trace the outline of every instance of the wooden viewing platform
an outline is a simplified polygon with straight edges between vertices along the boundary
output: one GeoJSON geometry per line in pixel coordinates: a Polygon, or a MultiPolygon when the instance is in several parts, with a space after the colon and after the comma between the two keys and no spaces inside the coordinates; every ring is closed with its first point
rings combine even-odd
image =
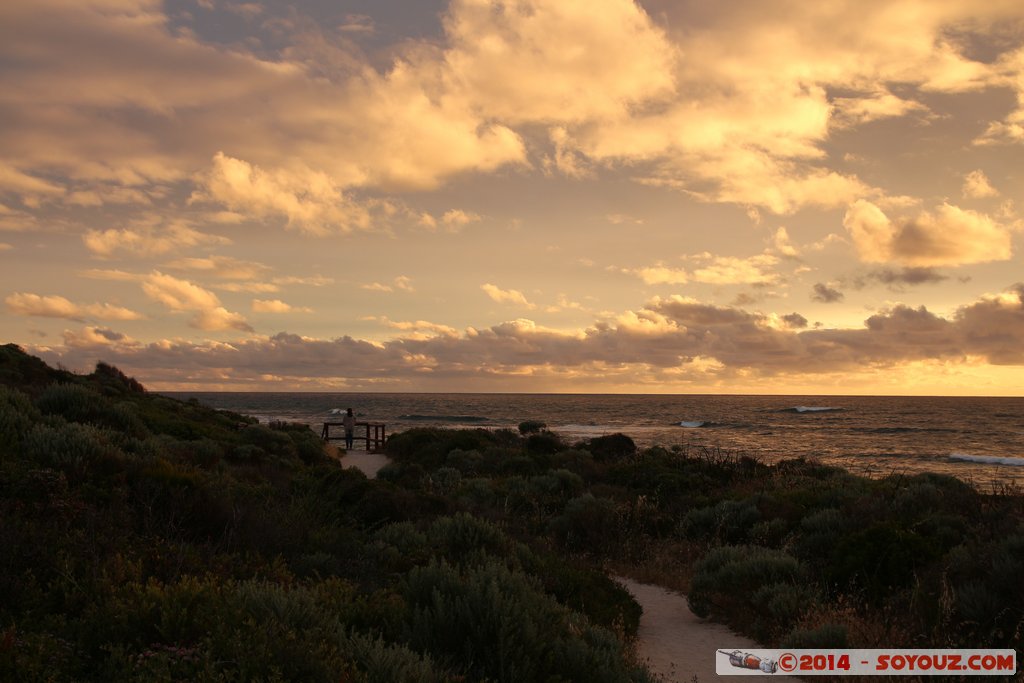
{"type": "MultiPolygon", "coordinates": [[[[354,442],[365,441],[367,451],[374,451],[382,449],[386,440],[386,423],[357,421],[355,427],[353,438],[354,442]],[[358,435],[359,427],[365,427],[365,436],[358,435]]],[[[321,436],[324,441],[339,440],[344,442],[343,422],[336,421],[334,422],[324,422],[321,436]],[[330,427],[338,427],[342,428],[340,435],[331,435],[330,427]]]]}

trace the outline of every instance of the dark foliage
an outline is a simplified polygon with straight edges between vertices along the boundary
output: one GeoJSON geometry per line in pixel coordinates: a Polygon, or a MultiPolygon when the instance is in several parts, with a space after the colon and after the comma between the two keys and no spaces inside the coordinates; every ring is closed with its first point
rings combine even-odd
{"type": "Polygon", "coordinates": [[[582,479],[568,471],[548,475],[513,432],[425,430],[395,438],[396,462],[381,480],[372,480],[326,456],[319,438],[304,425],[261,425],[245,417],[151,394],[115,368],[101,363],[88,377],[54,370],[9,345],[0,349],[0,487],[0,563],[0,681],[455,681],[485,675],[498,680],[650,680],[646,672],[630,663],[613,631],[635,632],[639,609],[630,597],[596,570],[557,558],[541,544],[529,549],[500,525],[459,511],[467,480],[458,469],[526,473],[549,506],[560,506],[583,487],[582,479]],[[442,634],[464,635],[458,647],[442,634]]]}

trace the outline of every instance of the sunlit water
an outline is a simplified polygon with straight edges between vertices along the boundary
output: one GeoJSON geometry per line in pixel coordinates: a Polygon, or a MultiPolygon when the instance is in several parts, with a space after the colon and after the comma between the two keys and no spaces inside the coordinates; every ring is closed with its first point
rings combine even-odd
{"type": "Polygon", "coordinates": [[[570,442],[616,432],[628,434],[641,446],[655,445],[718,449],[755,456],[768,462],[803,456],[877,477],[888,473],[933,471],[953,475],[984,486],[1024,482],[1024,398],[898,397],[863,397],[648,395],[243,393],[199,393],[168,393],[182,399],[194,397],[206,405],[254,416],[262,422],[281,420],[306,423],[318,431],[325,420],[340,419],[339,411],[351,406],[360,419],[387,423],[388,434],[419,426],[474,427],[490,429],[515,428],[523,420],[539,420],[570,442]]]}

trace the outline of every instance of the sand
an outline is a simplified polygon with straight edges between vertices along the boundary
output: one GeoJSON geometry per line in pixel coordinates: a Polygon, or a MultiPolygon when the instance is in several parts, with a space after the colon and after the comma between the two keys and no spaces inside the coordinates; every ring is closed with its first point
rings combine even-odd
{"type": "Polygon", "coordinates": [[[341,449],[325,443],[325,451],[332,457],[339,459],[343,467],[360,469],[368,478],[374,478],[380,469],[391,462],[384,454],[359,450],[350,450],[341,455],[341,449]]]}
{"type": "MultiPolygon", "coordinates": [[[[685,596],[654,585],[637,583],[631,579],[616,577],[617,581],[626,588],[643,608],[637,636],[637,648],[641,661],[645,661],[650,671],[661,676],[669,683],[691,683],[695,678],[702,683],[718,680],[744,680],[748,683],[759,679],[744,676],[717,676],[715,660],[717,650],[749,650],[763,647],[749,639],[731,632],[727,627],[699,618],[690,611],[685,596]]],[[[770,676],[770,680],[799,680],[791,677],[776,674],[770,676]]]]}
{"type": "MultiPolygon", "coordinates": [[[[715,660],[717,650],[745,650],[761,647],[749,639],[735,634],[726,627],[700,618],[690,611],[685,596],[654,585],[642,584],[630,579],[615,577],[626,588],[643,608],[637,639],[638,653],[652,673],[662,676],[666,683],[693,683],[694,677],[702,683],[718,680],[757,680],[744,676],[720,676],[716,675],[715,660]]],[[[343,467],[360,469],[368,478],[374,478],[379,470],[391,461],[384,454],[353,450],[339,456],[340,448],[325,444],[325,451],[333,457],[339,457],[343,467]]],[[[771,680],[798,680],[779,674],[771,676],[771,680]]]]}

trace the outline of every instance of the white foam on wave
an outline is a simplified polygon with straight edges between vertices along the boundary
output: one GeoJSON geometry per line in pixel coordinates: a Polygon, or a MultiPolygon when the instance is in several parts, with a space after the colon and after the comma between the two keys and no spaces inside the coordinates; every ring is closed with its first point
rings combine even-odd
{"type": "Polygon", "coordinates": [[[799,413],[812,412],[820,412],[835,411],[842,410],[842,408],[835,407],[809,406],[797,406],[793,408],[794,411],[799,413]]]}
{"type": "Polygon", "coordinates": [[[705,421],[682,421],[678,424],[682,427],[689,428],[697,428],[701,427],[705,425],[705,421]]]}
{"type": "Polygon", "coordinates": [[[950,454],[949,460],[981,463],[988,464],[997,464],[1024,467],[1024,457],[1009,457],[987,456],[980,456],[954,452],[950,454]]]}

